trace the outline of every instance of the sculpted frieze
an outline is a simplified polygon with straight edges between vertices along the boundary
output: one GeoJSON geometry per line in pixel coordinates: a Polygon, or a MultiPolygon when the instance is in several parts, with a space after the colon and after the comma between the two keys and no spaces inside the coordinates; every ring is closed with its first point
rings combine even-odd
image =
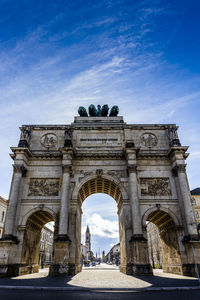
{"type": "Polygon", "coordinates": [[[142,146],[149,147],[155,147],[157,144],[157,138],[154,134],[150,133],[145,133],[141,136],[140,141],[142,146]]]}
{"type": "Polygon", "coordinates": [[[122,177],[126,177],[127,175],[127,174],[126,170],[111,170],[107,172],[108,175],[119,178],[120,179],[122,177]]]}
{"type": "Polygon", "coordinates": [[[141,194],[143,196],[147,195],[154,196],[167,196],[171,195],[171,192],[169,178],[140,178],[141,194]]]}
{"type": "Polygon", "coordinates": [[[28,196],[58,196],[60,187],[60,179],[58,178],[31,178],[30,181],[29,189],[29,193],[28,196]]]}

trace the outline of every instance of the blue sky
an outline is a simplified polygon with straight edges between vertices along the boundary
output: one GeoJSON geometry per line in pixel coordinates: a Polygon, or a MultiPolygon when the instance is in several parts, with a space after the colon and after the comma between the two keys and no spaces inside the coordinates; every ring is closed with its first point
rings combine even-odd
{"type": "Polygon", "coordinates": [[[126,123],[175,123],[180,126],[179,136],[183,145],[189,145],[190,156],[187,161],[188,176],[191,189],[199,186],[200,146],[200,124],[199,120],[200,104],[200,62],[199,58],[200,48],[200,20],[199,16],[200,4],[199,0],[178,0],[174,1],[154,0],[132,0],[70,1],[0,0],[0,120],[1,124],[0,139],[0,164],[1,168],[0,193],[4,198],[8,197],[12,172],[9,146],[17,145],[19,137],[19,131],[18,127],[22,124],[60,124],[71,123],[80,105],[88,107],[91,103],[100,104],[118,105],[126,123]]]}

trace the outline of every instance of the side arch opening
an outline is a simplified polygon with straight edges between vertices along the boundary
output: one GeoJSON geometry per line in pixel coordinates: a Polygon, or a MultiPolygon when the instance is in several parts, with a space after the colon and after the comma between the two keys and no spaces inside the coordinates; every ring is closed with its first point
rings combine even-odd
{"type": "Polygon", "coordinates": [[[22,250],[22,258],[21,260],[22,264],[21,273],[26,274],[38,272],[40,267],[51,263],[52,255],[53,238],[54,234],[53,225],[46,225],[51,222],[55,222],[54,217],[48,211],[42,210],[38,210],[29,216],[26,222],[26,227],[24,233],[23,243],[22,250]]]}
{"type": "Polygon", "coordinates": [[[178,234],[176,225],[174,221],[170,215],[166,212],[161,210],[157,210],[150,213],[147,218],[147,233],[149,252],[150,263],[151,263],[153,268],[162,268],[164,273],[165,272],[178,274],[182,274],[182,268],[180,254],[178,239],[178,234]]]}

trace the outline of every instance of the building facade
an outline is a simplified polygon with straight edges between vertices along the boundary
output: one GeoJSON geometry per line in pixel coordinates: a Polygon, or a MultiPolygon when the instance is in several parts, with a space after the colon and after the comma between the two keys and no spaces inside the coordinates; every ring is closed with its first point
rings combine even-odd
{"type": "Polygon", "coordinates": [[[2,237],[4,225],[5,221],[7,208],[8,202],[8,201],[4,199],[4,198],[0,196],[0,238],[2,237]]]}
{"type": "Polygon", "coordinates": [[[0,260],[0,276],[10,276],[38,271],[39,246],[41,229],[47,222],[55,221],[55,234],[53,256],[50,271],[51,276],[75,274],[81,270],[80,258],[81,254],[81,225],[82,203],[90,195],[94,193],[105,193],[113,197],[117,203],[118,211],[121,262],[119,271],[129,274],[153,274],[149,260],[146,225],[148,221],[154,223],[159,229],[163,254],[162,265],[164,271],[174,273],[189,275],[195,275],[194,259],[191,248],[193,242],[197,262],[200,263],[199,239],[191,203],[186,170],[187,147],[180,144],[177,131],[178,127],[174,124],[126,124],[121,116],[113,116],[112,112],[110,116],[87,116],[75,117],[74,123],[66,125],[23,125],[18,146],[11,148],[14,162],[13,173],[8,208],[3,236],[0,242],[1,251],[0,260]]]}
{"type": "Polygon", "coordinates": [[[162,248],[161,244],[160,233],[158,227],[154,224],[150,222],[147,225],[147,233],[148,245],[150,264],[151,264],[153,268],[162,268],[162,248]]]}
{"type": "Polygon", "coordinates": [[[49,265],[52,263],[52,259],[53,243],[54,231],[48,227],[46,226],[45,225],[42,229],[41,233],[40,246],[39,263],[39,265],[43,266],[45,265],[49,265]]]}
{"type": "Polygon", "coordinates": [[[105,262],[114,264],[119,265],[120,263],[120,243],[119,243],[115,245],[114,245],[106,255],[104,259],[105,259],[105,262]]]}
{"type": "Polygon", "coordinates": [[[197,226],[197,229],[200,236],[200,189],[199,187],[197,188],[192,190],[191,193],[191,200],[194,212],[196,222],[197,226]]]}

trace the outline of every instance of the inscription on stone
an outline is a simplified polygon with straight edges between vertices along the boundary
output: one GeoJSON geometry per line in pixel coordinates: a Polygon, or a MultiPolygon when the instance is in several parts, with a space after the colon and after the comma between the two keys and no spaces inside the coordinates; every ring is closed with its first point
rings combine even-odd
{"type": "Polygon", "coordinates": [[[55,148],[57,145],[57,136],[55,134],[49,133],[50,134],[46,134],[42,136],[41,140],[41,144],[46,148],[55,148]]]}
{"type": "Polygon", "coordinates": [[[100,139],[95,138],[91,138],[89,139],[80,139],[80,143],[81,142],[89,143],[87,142],[98,143],[96,144],[100,143],[104,144],[109,143],[116,142],[119,140],[117,139],[112,138],[108,139],[104,138],[100,139]]]}
{"type": "Polygon", "coordinates": [[[142,135],[140,141],[141,139],[141,144],[146,147],[153,147],[157,145],[157,139],[155,135],[150,133],[146,133],[142,135]]]}
{"type": "Polygon", "coordinates": [[[60,184],[60,179],[58,178],[32,178],[30,179],[29,192],[28,196],[58,196],[60,184]]]}
{"type": "Polygon", "coordinates": [[[140,178],[141,191],[141,195],[144,196],[144,195],[157,196],[166,196],[171,195],[170,185],[169,180],[169,178],[140,178]]]}

